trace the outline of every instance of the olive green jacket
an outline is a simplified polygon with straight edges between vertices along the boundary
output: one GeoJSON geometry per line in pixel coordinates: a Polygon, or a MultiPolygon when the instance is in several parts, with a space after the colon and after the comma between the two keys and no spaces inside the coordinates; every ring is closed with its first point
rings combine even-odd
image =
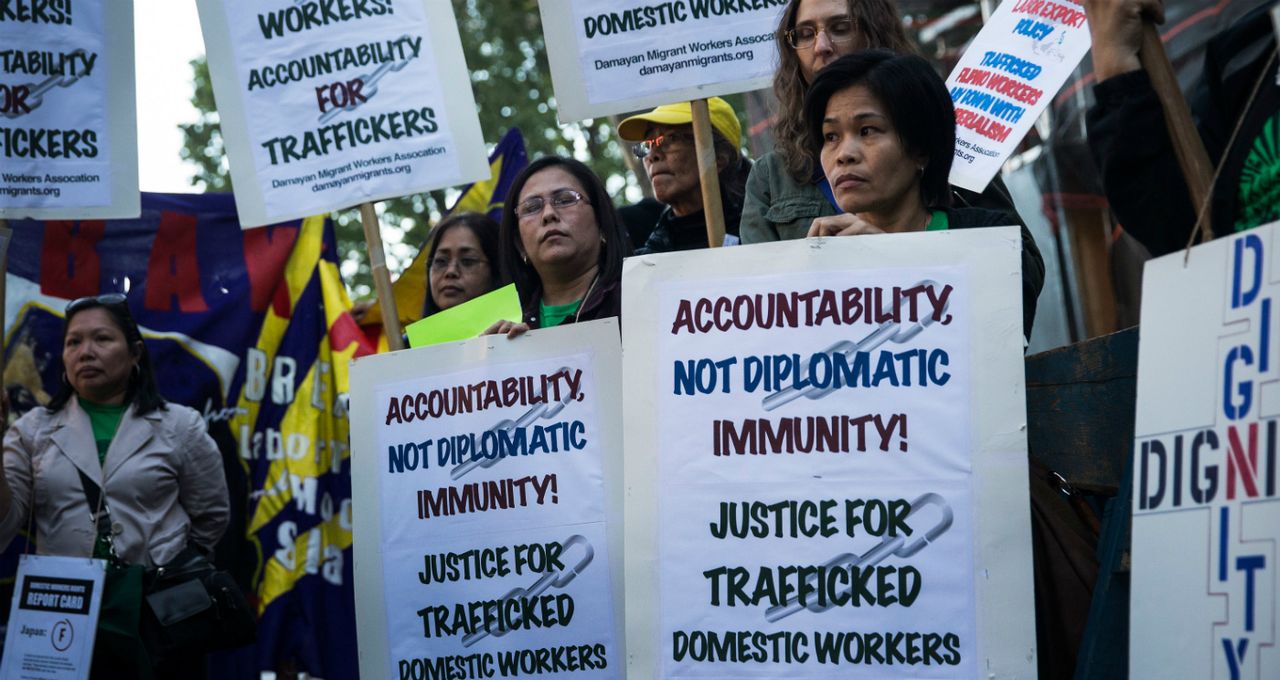
{"type": "Polygon", "coordinates": [[[777,153],[772,151],[764,155],[753,164],[747,183],[739,231],[741,242],[747,244],[804,238],[813,220],[818,217],[836,215],[836,211],[816,183],[797,184],[788,172],[782,159],[777,153]]]}

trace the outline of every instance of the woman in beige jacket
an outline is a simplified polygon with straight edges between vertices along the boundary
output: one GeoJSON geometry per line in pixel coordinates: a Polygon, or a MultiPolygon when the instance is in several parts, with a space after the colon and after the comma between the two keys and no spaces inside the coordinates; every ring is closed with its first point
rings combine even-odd
{"type": "Polygon", "coordinates": [[[19,530],[33,524],[38,552],[51,555],[107,557],[113,551],[123,561],[148,567],[166,564],[190,543],[209,555],[228,524],[229,500],[221,456],[198,413],[189,407],[166,403],[159,394],[147,350],[122,294],[77,299],[67,306],[63,337],[63,385],[47,406],[30,410],[5,433],[0,480],[0,546],[7,545],[19,530]],[[82,475],[101,489],[111,526],[111,541],[98,540],[96,519],[99,508],[89,506],[82,475]]]}

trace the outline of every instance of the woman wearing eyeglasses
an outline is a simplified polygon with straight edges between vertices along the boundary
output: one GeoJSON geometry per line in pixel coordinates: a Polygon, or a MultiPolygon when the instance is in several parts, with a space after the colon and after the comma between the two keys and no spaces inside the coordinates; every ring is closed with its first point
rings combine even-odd
{"type": "MultiPolygon", "coordinates": [[[[210,555],[229,519],[228,491],[221,457],[200,415],[191,408],[166,402],[158,392],[149,356],[123,294],[76,299],[66,307],[63,331],[61,388],[46,407],[30,410],[6,432],[0,474],[0,545],[7,545],[17,532],[33,524],[40,554],[107,558],[114,554],[126,562],[147,567],[167,564],[190,545],[210,555]],[[101,508],[89,506],[93,496],[110,521],[110,532],[100,532],[94,522],[101,508]]],[[[100,628],[94,663],[94,677],[109,677],[145,654],[136,638],[107,639],[100,628]]],[[[202,677],[202,655],[184,659],[155,660],[163,676],[202,677]]]]}
{"type": "MultiPolygon", "coordinates": [[[[642,160],[653,187],[655,196],[665,206],[644,245],[637,250],[637,254],[658,253],[709,247],[702,198],[702,188],[697,164],[690,103],[662,105],[648,112],[627,118],[619,124],[618,133],[623,140],[633,142],[632,153],[642,160]]],[[[736,114],[728,102],[718,97],[710,97],[708,103],[726,234],[737,237],[746,180],[752,164],[740,153],[741,127],[736,114]]]]}
{"type": "Polygon", "coordinates": [[[840,213],[818,164],[808,146],[803,114],[804,95],[819,70],[842,56],[864,48],[884,48],[900,53],[915,54],[915,49],[903,30],[901,16],[892,0],[791,0],[781,15],[776,41],[780,63],[772,82],[778,108],[773,127],[775,149],[756,160],[748,180],[740,227],[743,244],[804,238],[815,219],[840,213]]]}
{"type": "Polygon", "coordinates": [[[461,213],[449,217],[437,224],[429,238],[430,248],[428,255],[428,292],[424,306],[424,317],[463,303],[496,289],[502,284],[498,262],[498,224],[486,215],[478,213],[461,213]]]}
{"type": "Polygon", "coordinates": [[[548,155],[531,163],[515,179],[504,204],[499,241],[503,269],[516,285],[523,305],[523,324],[500,320],[485,332],[515,336],[530,328],[541,328],[620,315],[621,307],[620,293],[622,261],[630,252],[630,242],[602,182],[585,164],[569,158],[548,155]]]}

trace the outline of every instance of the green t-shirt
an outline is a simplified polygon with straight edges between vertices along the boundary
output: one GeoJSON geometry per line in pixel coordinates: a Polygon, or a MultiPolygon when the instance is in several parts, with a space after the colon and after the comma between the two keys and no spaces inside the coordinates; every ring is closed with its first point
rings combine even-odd
{"type": "Polygon", "coordinates": [[[948,230],[949,226],[949,219],[947,213],[943,210],[933,210],[931,220],[927,226],[925,231],[948,230]]]}
{"type": "Polygon", "coordinates": [[[560,305],[548,305],[540,301],[540,310],[541,326],[545,328],[553,327],[561,324],[564,320],[573,315],[576,314],[582,303],[582,299],[568,304],[560,305]]]}
{"type": "Polygon", "coordinates": [[[89,417],[94,438],[97,447],[100,464],[104,463],[107,451],[127,407],[126,405],[108,405],[98,404],[78,397],[78,403],[89,417]]]}

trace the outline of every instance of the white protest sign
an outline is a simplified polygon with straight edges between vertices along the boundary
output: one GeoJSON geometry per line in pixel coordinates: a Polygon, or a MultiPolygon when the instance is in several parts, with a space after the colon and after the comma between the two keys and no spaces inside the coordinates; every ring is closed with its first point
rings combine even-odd
{"type": "Polygon", "coordinates": [[[557,116],[562,123],[676,102],[766,88],[776,68],[775,31],[786,0],[678,0],[655,2],[647,0],[541,0],[539,6],[557,103],[557,116]]]}
{"type": "Polygon", "coordinates": [[[1138,368],[1133,475],[1132,567],[1130,618],[1130,678],[1261,680],[1274,677],[1280,666],[1275,625],[1280,608],[1277,580],[1280,536],[1280,498],[1277,494],[1277,445],[1280,441],[1280,328],[1280,226],[1271,225],[1195,247],[1187,260],[1181,252],[1148,262],[1145,267],[1138,368]]]}
{"type": "Polygon", "coordinates": [[[82,680],[89,676],[104,579],[105,561],[84,558],[21,555],[17,573],[0,671],[0,677],[12,680],[82,680]]]}
{"type": "Polygon", "coordinates": [[[982,192],[1027,133],[1089,49],[1091,40],[1081,0],[1006,0],[1000,4],[962,56],[946,82],[955,105],[957,122],[957,143],[949,183],[973,191],[982,192]]]}
{"type": "Polygon", "coordinates": [[[141,214],[138,184],[132,0],[116,2],[57,0],[16,0],[0,3],[0,218],[69,219],[96,218],[133,218],[141,214]]]}
{"type": "Polygon", "coordinates": [[[1036,671],[1021,335],[1020,240],[1016,227],[789,242],[628,259],[624,275],[625,361],[627,626],[630,678],[933,678],[1034,677],[1036,671]]]}
{"type": "Polygon", "coordinates": [[[210,69],[232,173],[239,216],[245,228],[326,212],[358,204],[489,178],[489,168],[451,3],[415,0],[198,0],[210,69]]]}
{"type": "Polygon", "coordinates": [[[492,336],[360,359],[352,368],[352,464],[357,612],[362,676],[393,678],[472,678],[535,674],[598,678],[620,678],[625,657],[622,645],[620,350],[616,318],[532,332],[516,340],[492,336]]]}

